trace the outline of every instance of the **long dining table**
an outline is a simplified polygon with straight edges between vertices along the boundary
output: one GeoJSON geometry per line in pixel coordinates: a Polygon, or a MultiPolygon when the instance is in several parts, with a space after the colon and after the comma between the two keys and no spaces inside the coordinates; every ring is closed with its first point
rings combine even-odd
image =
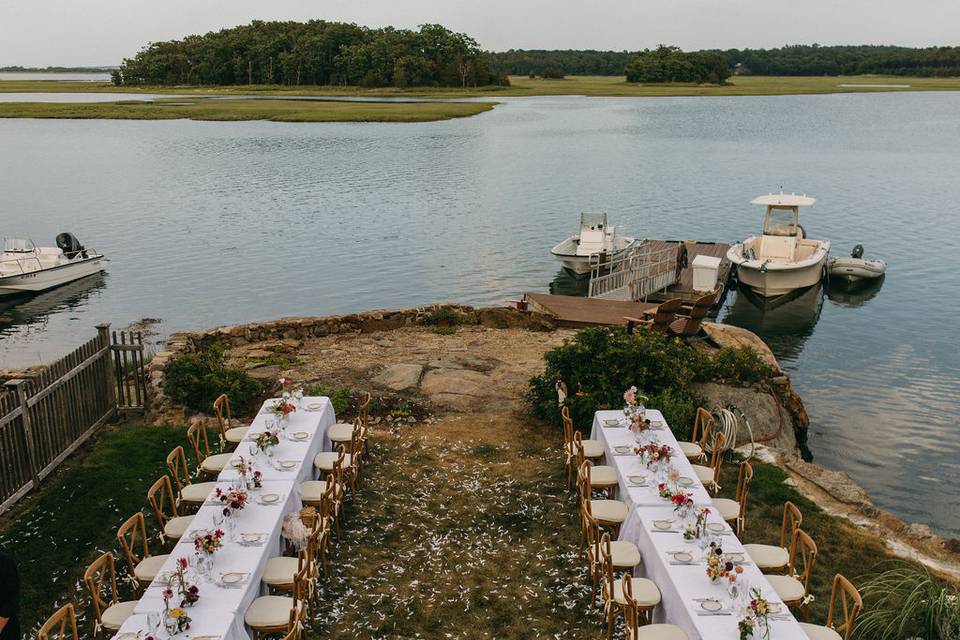
{"type": "MultiPolygon", "coordinates": [[[[262,473],[262,487],[250,491],[246,507],[236,515],[232,532],[227,532],[223,546],[214,556],[213,569],[206,578],[190,568],[190,579],[200,590],[200,599],[186,610],[191,619],[190,630],[171,636],[149,628],[148,615],[165,611],[163,592],[180,559],[185,558],[194,566],[194,535],[218,529],[227,530],[222,518],[223,507],[214,489],[195,514],[185,534],[175,546],[154,581],[145,589],[133,612],[115,636],[115,640],[142,640],[149,635],[178,640],[250,640],[252,634],[243,621],[246,610],[257,597],[268,593],[261,581],[267,562],[283,553],[284,545],[282,530],[285,516],[302,508],[299,483],[317,476],[312,462],[317,453],[331,449],[327,429],[337,421],[330,399],[323,397],[304,397],[298,410],[289,416],[287,426],[280,434],[280,441],[269,456],[250,447],[258,434],[278,426],[270,409],[276,399],[265,401],[230,461],[218,476],[216,488],[229,490],[238,474],[234,464],[241,457],[262,473]]],[[[170,606],[177,604],[176,595],[170,606]]]]}
{"type": "Polygon", "coordinates": [[[639,444],[657,442],[672,449],[670,464],[686,485],[681,490],[691,495],[697,507],[710,507],[707,525],[726,554],[740,554],[742,571],[737,580],[739,589],[759,589],[763,597],[781,611],[769,619],[772,640],[808,640],[806,635],[794,617],[753,562],[729,525],[720,518],[711,497],[684,456],[676,438],[661,412],[647,408],[646,415],[653,427],[638,437],[628,429],[623,411],[597,411],[594,416],[591,438],[603,444],[605,463],[618,470],[618,498],[628,503],[628,515],[620,530],[619,539],[636,543],[641,555],[642,567],[636,567],[634,575],[652,580],[661,591],[661,604],[654,611],[654,622],[674,624],[682,629],[690,640],[738,640],[740,614],[727,592],[727,581],[712,585],[706,575],[705,551],[698,541],[686,542],[683,536],[681,521],[669,500],[660,497],[656,477],[632,449],[639,444]],[[720,601],[721,611],[707,611],[702,604],[709,600],[720,601]],[[677,552],[687,552],[694,559],[679,563],[673,554],[677,552]]]}

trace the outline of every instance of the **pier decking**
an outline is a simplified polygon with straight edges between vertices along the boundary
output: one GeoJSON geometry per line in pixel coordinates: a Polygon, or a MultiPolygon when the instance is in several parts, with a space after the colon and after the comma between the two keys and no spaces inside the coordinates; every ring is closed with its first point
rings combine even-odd
{"type": "Polygon", "coordinates": [[[558,325],[577,328],[600,325],[625,325],[625,317],[641,317],[644,312],[655,309],[658,305],[653,303],[635,302],[535,293],[527,293],[525,297],[529,309],[554,317],[558,325]]]}
{"type": "MultiPolygon", "coordinates": [[[[714,308],[718,309],[722,304],[726,294],[726,287],[731,277],[732,263],[725,257],[730,245],[723,243],[701,242],[686,242],[688,257],[687,266],[682,270],[678,281],[664,290],[647,296],[648,300],[659,302],[674,298],[678,298],[685,302],[691,302],[701,297],[704,293],[693,290],[693,260],[699,255],[705,255],[721,259],[718,275],[718,283],[722,284],[724,288],[720,294],[714,308]]],[[[660,240],[650,240],[649,242],[665,247],[678,245],[680,241],[660,240]]]]}

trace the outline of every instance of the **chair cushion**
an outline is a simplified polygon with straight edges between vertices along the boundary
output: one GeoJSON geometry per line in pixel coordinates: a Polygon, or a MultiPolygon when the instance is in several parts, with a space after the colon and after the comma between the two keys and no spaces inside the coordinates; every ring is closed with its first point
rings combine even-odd
{"type": "Polygon", "coordinates": [[[789,558],[789,553],[787,549],[778,546],[758,544],[748,544],[743,546],[747,554],[761,570],[784,567],[788,564],[789,558]]]}
{"type": "Polygon", "coordinates": [[[676,626],[669,624],[653,624],[640,627],[635,637],[635,640],[688,640],[688,636],[683,630],[676,626]]]}
{"type": "Polygon", "coordinates": [[[300,484],[301,493],[303,501],[320,501],[327,488],[327,481],[312,481],[305,481],[300,484]]]}
{"type": "Polygon", "coordinates": [[[294,605],[293,598],[284,596],[262,596],[254,600],[246,611],[244,618],[246,624],[253,628],[286,627],[289,623],[290,612],[294,605]]]}
{"type": "Polygon", "coordinates": [[[229,453],[219,454],[209,456],[203,460],[201,466],[204,471],[214,472],[219,473],[229,462],[233,455],[234,454],[229,453]]]}
{"type": "Polygon", "coordinates": [[[843,640],[839,633],[825,626],[815,625],[803,622],[800,622],[799,625],[802,630],[810,640],[843,640]]]}
{"type": "Polygon", "coordinates": [[[613,541],[611,544],[611,557],[612,563],[615,568],[634,568],[642,562],[642,558],[638,549],[634,543],[627,541],[613,541]]]}
{"type": "Polygon", "coordinates": [[[215,489],[218,483],[214,482],[204,482],[202,483],[192,483],[184,487],[181,492],[182,500],[193,503],[201,503],[205,501],[215,489]]]}
{"type": "Polygon", "coordinates": [[[249,427],[237,427],[235,428],[227,429],[225,435],[225,440],[229,443],[238,444],[243,440],[249,430],[249,427]]]}
{"type": "Polygon", "coordinates": [[[354,425],[345,423],[337,423],[328,428],[327,433],[327,437],[333,442],[343,443],[344,442],[350,442],[352,439],[354,425]]]}
{"type": "Polygon", "coordinates": [[[697,477],[703,485],[711,484],[714,479],[714,472],[712,468],[700,465],[691,465],[697,477]]]}
{"type": "Polygon", "coordinates": [[[164,527],[164,534],[167,538],[177,540],[181,538],[189,526],[194,516],[178,516],[180,517],[171,518],[164,527]]]}
{"type": "Polygon", "coordinates": [[[688,458],[699,458],[703,453],[703,449],[698,444],[691,442],[684,442],[682,441],[678,443],[684,456],[688,458]]]}
{"type": "MultiPolygon", "coordinates": [[[[314,458],[314,466],[321,471],[333,471],[333,466],[339,455],[337,452],[321,452],[314,458]]],[[[351,465],[352,457],[351,453],[344,456],[343,467],[345,469],[351,465]]]]}
{"type": "Polygon", "coordinates": [[[604,453],[604,447],[598,440],[588,440],[581,440],[584,452],[584,457],[589,459],[601,457],[604,453]]]}
{"type": "Polygon", "coordinates": [[[605,487],[618,484],[617,470],[611,466],[601,465],[590,467],[590,482],[592,487],[605,487]]]}
{"type": "MultiPolygon", "coordinates": [[[[659,590],[655,583],[650,580],[643,578],[632,578],[632,588],[633,596],[639,607],[651,607],[660,603],[661,595],[659,590]]],[[[614,581],[614,599],[618,604],[625,605],[626,602],[623,596],[622,579],[619,578],[614,581]]]]}
{"type": "Polygon", "coordinates": [[[156,555],[145,558],[138,563],[134,570],[134,575],[137,580],[141,582],[151,582],[160,571],[165,561],[169,558],[169,554],[156,555]]]}
{"type": "Polygon", "coordinates": [[[263,583],[271,586],[282,585],[292,585],[294,581],[298,568],[299,561],[298,558],[279,556],[270,559],[266,564],[262,578],[263,583]]]}
{"type": "Polygon", "coordinates": [[[624,502],[617,500],[590,500],[590,509],[593,516],[599,521],[606,523],[620,524],[625,520],[628,513],[628,507],[624,502]]]}
{"type": "Polygon", "coordinates": [[[722,518],[726,521],[732,521],[737,519],[739,515],[740,506],[737,501],[725,498],[716,498],[713,502],[722,518]]]}
{"type": "Polygon", "coordinates": [[[769,582],[780,599],[786,603],[802,600],[806,594],[803,583],[792,577],[774,574],[764,576],[769,582]]]}
{"type": "Polygon", "coordinates": [[[101,622],[104,628],[114,631],[119,630],[127,619],[133,614],[134,610],[138,603],[137,601],[123,601],[110,606],[101,613],[101,622]]]}

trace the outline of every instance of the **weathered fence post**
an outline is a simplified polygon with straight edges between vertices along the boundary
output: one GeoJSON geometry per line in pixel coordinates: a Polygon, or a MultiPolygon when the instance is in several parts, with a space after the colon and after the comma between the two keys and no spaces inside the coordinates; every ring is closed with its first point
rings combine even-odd
{"type": "Polygon", "coordinates": [[[27,449],[27,458],[29,463],[34,489],[38,488],[40,480],[39,477],[40,465],[37,454],[31,422],[30,411],[25,385],[28,380],[20,379],[14,379],[9,381],[4,385],[12,390],[11,391],[17,395],[21,411],[21,420],[23,427],[25,441],[27,449]]]}
{"type": "Polygon", "coordinates": [[[95,326],[97,330],[101,349],[106,348],[103,359],[105,363],[104,372],[107,396],[110,405],[115,411],[118,407],[116,399],[116,386],[117,380],[115,377],[113,352],[109,349],[111,342],[109,331],[110,327],[110,323],[103,323],[95,326]]]}

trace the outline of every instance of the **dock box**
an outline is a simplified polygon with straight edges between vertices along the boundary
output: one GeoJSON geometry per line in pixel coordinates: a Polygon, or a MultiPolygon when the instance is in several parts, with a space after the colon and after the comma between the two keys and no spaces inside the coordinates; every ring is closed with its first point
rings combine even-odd
{"type": "Polygon", "coordinates": [[[693,274],[693,290],[701,292],[708,292],[713,291],[716,287],[718,278],[718,274],[722,258],[705,255],[698,255],[692,260],[693,274]]]}

